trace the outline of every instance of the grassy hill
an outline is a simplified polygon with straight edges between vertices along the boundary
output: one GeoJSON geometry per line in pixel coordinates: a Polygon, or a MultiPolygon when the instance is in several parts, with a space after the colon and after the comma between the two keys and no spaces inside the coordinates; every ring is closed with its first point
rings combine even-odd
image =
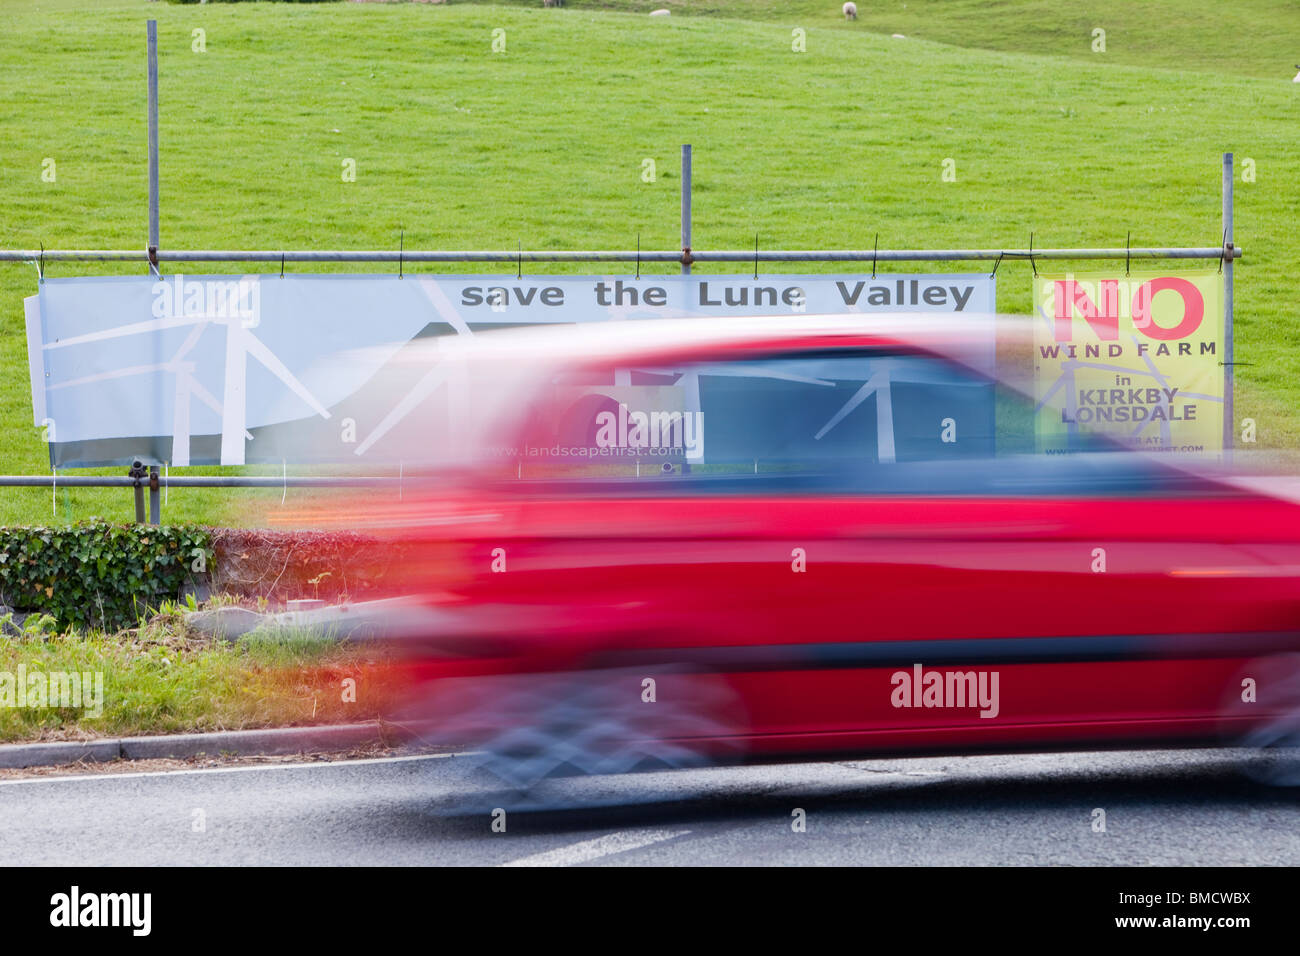
{"type": "MultiPolygon", "coordinates": [[[[612,11],[644,14],[656,9],[669,9],[674,16],[699,16],[775,22],[793,27],[838,27],[852,31],[891,34],[969,48],[1067,57],[1146,67],[1201,71],[1276,79],[1290,79],[1300,58],[1300,17],[1292,0],[1249,0],[1227,6],[1207,0],[1085,0],[1073,3],[1056,0],[864,0],[858,3],[858,20],[846,23],[838,0],[565,0],[565,12],[612,11]],[[1093,50],[1093,29],[1105,30],[1105,54],[1093,50]]],[[[503,0],[513,6],[538,7],[541,0],[503,0]]],[[[476,0],[449,0],[452,4],[476,0]]]]}
{"type": "MultiPolygon", "coordinates": [[[[1256,419],[1267,447],[1300,445],[1295,385],[1300,369],[1293,274],[1300,249],[1295,223],[1299,86],[1289,81],[1300,58],[1300,20],[1274,0],[1243,0],[1227,9],[1204,0],[1128,3],[1002,2],[859,3],[861,20],[846,25],[835,2],[572,1],[560,11],[533,4],[159,4],[133,0],[0,0],[0,247],[143,248],[147,221],[144,19],[160,20],[162,244],[190,248],[396,248],[400,229],[409,248],[600,248],[677,245],[678,144],[695,144],[695,243],[700,248],[788,248],[869,247],[878,232],[882,247],[1024,246],[1032,230],[1039,246],[1138,244],[1217,245],[1220,152],[1255,160],[1256,182],[1237,182],[1237,240],[1247,251],[1236,275],[1239,413],[1256,419]],[[1107,30],[1107,53],[1090,52],[1092,27],[1107,30]],[[807,30],[807,53],[790,49],[795,26],[807,30]],[[344,158],[357,161],[357,182],[340,181],[344,158]],[[640,180],[645,158],[657,160],[657,182],[640,180]],[[506,30],[506,52],[492,53],[492,30],[506,30]],[[957,182],[941,182],[941,163],[956,162],[957,182]],[[56,160],[57,181],[40,179],[44,159],[56,160]],[[205,30],[206,52],[193,52],[195,29],[205,30]],[[639,11],[673,8],[673,17],[651,18],[639,11]]],[[[0,473],[47,472],[45,449],[31,423],[21,299],[36,290],[31,266],[0,265],[0,473]]],[[[170,494],[169,519],[242,520],[252,513],[228,493],[189,490],[170,494]]],[[[60,491],[59,518],[131,514],[129,492],[60,491]]],[[[50,492],[2,489],[0,523],[50,520],[50,492]]],[[[1005,262],[999,271],[1001,309],[1028,310],[1030,266],[1005,262]]],[[[133,272],[139,267],[53,265],[53,275],[133,272]]]]}

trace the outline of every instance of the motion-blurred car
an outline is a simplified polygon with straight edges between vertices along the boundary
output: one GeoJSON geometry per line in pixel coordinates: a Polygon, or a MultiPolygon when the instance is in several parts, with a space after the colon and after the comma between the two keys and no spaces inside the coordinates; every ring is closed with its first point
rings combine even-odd
{"type": "Polygon", "coordinates": [[[996,357],[987,328],[965,320],[908,315],[649,321],[507,331],[431,342],[405,356],[387,420],[408,476],[422,461],[437,482],[406,485],[400,503],[371,495],[346,511],[349,526],[391,536],[409,557],[393,592],[419,593],[435,622],[395,639],[416,678],[414,700],[437,738],[481,749],[500,778],[520,788],[562,771],[603,772],[708,761],[1210,744],[1294,745],[1300,710],[1295,653],[1300,652],[1300,506],[1174,457],[1127,452],[1080,433],[1074,454],[1034,455],[1032,402],[1021,387],[1023,331],[1003,320],[996,357]]]}

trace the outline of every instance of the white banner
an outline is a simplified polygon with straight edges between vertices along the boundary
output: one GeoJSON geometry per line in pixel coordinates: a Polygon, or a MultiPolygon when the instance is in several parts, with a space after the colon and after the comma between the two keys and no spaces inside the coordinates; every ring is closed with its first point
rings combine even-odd
{"type": "MultiPolygon", "coordinates": [[[[981,275],[806,276],[613,276],[593,277],[276,275],[67,278],[45,279],[37,296],[27,300],[27,327],[35,425],[44,426],[53,466],[70,467],[125,464],[133,460],[174,465],[280,462],[288,449],[312,444],[288,440],[291,432],[336,425],[350,402],[405,344],[418,336],[464,334],[509,325],[705,316],[822,313],[924,312],[969,314],[975,322],[995,312],[995,279],[981,275]],[[340,367],[329,357],[360,350],[374,358],[340,367]]],[[[995,344],[989,323],[989,359],[995,344]]]]}

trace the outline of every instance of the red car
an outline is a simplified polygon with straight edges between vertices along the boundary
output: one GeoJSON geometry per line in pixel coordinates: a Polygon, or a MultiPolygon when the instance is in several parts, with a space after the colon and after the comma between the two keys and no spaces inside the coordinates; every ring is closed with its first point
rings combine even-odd
{"type": "Polygon", "coordinates": [[[1175,458],[1124,452],[1083,434],[1073,455],[1033,454],[1033,403],[1018,386],[1024,331],[1002,320],[996,358],[986,328],[962,319],[861,315],[610,323],[489,333],[408,350],[393,381],[435,383],[393,403],[405,411],[388,436],[408,475],[422,458],[439,480],[388,505],[371,500],[347,514],[349,525],[391,535],[412,555],[396,591],[419,594],[435,616],[397,641],[419,682],[416,700],[440,740],[482,748],[499,776],[519,787],[566,768],[597,772],[725,759],[781,759],[1207,744],[1294,746],[1300,720],[1300,505],[1175,458]]]}

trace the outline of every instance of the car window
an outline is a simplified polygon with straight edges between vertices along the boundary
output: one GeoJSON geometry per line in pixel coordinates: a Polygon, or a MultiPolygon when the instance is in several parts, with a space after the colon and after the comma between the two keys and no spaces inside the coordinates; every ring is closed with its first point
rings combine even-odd
{"type": "Polygon", "coordinates": [[[633,482],[652,493],[704,492],[726,494],[859,492],[884,493],[980,494],[1169,493],[1189,484],[1180,471],[1120,451],[1103,439],[1082,434],[1068,456],[1035,455],[1032,400],[1000,379],[994,367],[977,369],[921,351],[833,350],[651,367],[566,372],[545,385],[528,419],[515,477],[566,483],[573,490],[633,482]]]}

